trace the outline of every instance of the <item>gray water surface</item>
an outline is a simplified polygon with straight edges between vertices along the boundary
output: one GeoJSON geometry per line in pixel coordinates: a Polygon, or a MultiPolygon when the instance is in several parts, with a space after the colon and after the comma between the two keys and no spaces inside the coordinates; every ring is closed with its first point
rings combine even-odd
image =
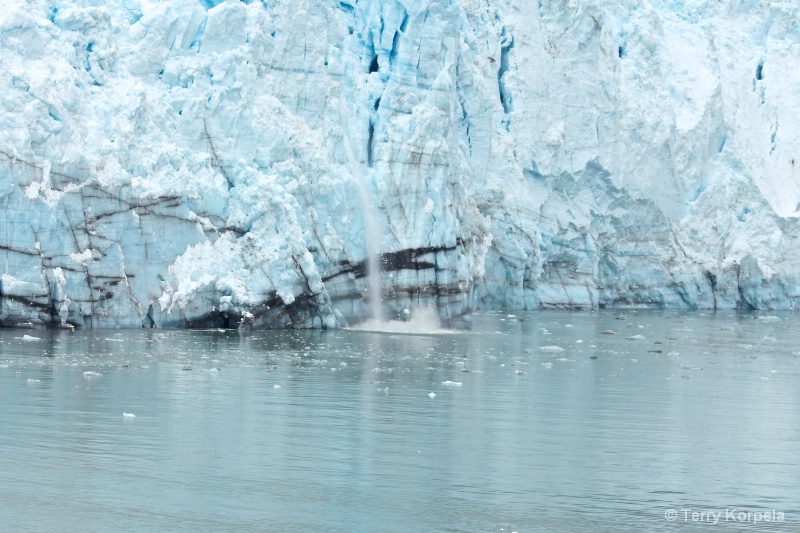
{"type": "Polygon", "coordinates": [[[655,531],[800,531],[800,315],[767,316],[640,311],[590,313],[549,312],[475,315],[473,331],[421,335],[356,331],[239,332],[235,331],[84,331],[0,330],[0,529],[6,531],[220,531],[408,532],[655,531]],[[783,512],[783,522],[737,520],[736,512],[783,512]],[[707,518],[693,520],[690,512],[722,512],[716,526],[707,518]],[[671,508],[678,514],[673,522],[664,517],[671,508]]]}

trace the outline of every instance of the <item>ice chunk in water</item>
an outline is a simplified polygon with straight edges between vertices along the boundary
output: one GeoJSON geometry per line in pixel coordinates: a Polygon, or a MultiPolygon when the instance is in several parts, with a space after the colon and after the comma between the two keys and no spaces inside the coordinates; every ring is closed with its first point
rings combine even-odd
{"type": "Polygon", "coordinates": [[[562,348],[558,346],[542,346],[544,347],[540,347],[540,351],[554,353],[559,353],[564,351],[564,348],[562,348]]]}

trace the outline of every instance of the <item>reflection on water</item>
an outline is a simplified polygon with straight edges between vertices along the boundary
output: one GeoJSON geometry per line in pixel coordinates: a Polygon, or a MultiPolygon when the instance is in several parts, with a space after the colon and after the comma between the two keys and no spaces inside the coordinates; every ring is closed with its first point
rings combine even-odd
{"type": "Polygon", "coordinates": [[[800,321],[795,315],[755,318],[750,315],[630,311],[593,313],[484,314],[475,316],[474,331],[420,335],[358,331],[249,332],[223,331],[0,331],[0,524],[12,531],[287,531],[522,531],[800,531],[800,321]],[[785,522],[725,522],[725,509],[784,512],[785,522]],[[665,520],[666,510],[723,511],[717,526],[689,519],[665,520]]]}

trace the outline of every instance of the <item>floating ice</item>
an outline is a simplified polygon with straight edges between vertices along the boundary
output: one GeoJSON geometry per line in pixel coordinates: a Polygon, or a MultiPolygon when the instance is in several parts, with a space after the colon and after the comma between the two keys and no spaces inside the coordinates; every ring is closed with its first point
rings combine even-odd
{"type": "Polygon", "coordinates": [[[132,418],[136,418],[136,415],[132,413],[123,412],[123,418],[127,418],[131,419],[132,418]]]}
{"type": "Polygon", "coordinates": [[[428,397],[432,399],[436,397],[436,394],[434,392],[430,392],[428,395],[428,397]]]}
{"type": "Polygon", "coordinates": [[[25,334],[27,335],[23,335],[22,340],[25,341],[38,341],[42,340],[38,337],[32,336],[25,334]]]}
{"type": "Polygon", "coordinates": [[[627,336],[627,340],[634,341],[645,341],[647,340],[645,336],[641,335],[632,335],[628,337],[627,336]]]}
{"type": "Polygon", "coordinates": [[[448,386],[462,386],[462,382],[456,382],[448,380],[449,381],[443,381],[442,384],[448,386]]]}
{"type": "Polygon", "coordinates": [[[558,353],[563,352],[566,350],[565,349],[558,346],[552,345],[551,346],[547,346],[539,347],[540,351],[554,353],[558,353]]]}

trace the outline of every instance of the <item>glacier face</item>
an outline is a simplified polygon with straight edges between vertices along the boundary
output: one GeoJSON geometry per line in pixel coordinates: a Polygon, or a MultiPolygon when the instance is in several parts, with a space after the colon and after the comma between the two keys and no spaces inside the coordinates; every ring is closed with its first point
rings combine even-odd
{"type": "Polygon", "coordinates": [[[336,327],[369,317],[368,235],[376,236],[385,314],[399,318],[405,309],[434,305],[445,324],[467,320],[470,309],[647,305],[682,308],[793,308],[800,295],[799,203],[800,93],[800,7],[792,1],[619,1],[421,0],[263,1],[215,0],[15,0],[0,13],[0,325],[24,323],[110,327],[164,326],[336,327]]]}

